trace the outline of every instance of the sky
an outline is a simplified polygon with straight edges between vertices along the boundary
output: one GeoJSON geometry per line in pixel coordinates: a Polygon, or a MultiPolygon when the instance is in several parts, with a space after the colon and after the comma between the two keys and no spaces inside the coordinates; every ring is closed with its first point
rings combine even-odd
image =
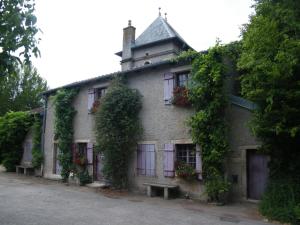
{"type": "Polygon", "coordinates": [[[70,83],[121,70],[119,57],[114,54],[122,49],[123,28],[127,26],[128,20],[132,20],[132,25],[136,27],[136,38],[158,17],[158,8],[161,7],[162,16],[167,13],[168,22],[185,40],[192,47],[198,51],[204,50],[214,45],[217,38],[226,43],[240,39],[240,27],[249,21],[249,16],[255,11],[251,7],[253,0],[134,0],[111,0],[107,1],[95,0],[36,0],[36,9],[35,13],[38,19],[37,25],[42,31],[38,35],[41,39],[39,46],[41,57],[33,61],[41,76],[46,79],[50,88],[58,87],[70,83]]]}

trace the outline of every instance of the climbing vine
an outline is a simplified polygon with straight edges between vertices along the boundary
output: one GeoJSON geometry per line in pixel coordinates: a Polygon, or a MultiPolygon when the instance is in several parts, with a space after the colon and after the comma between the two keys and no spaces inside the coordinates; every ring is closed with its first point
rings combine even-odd
{"type": "Polygon", "coordinates": [[[76,111],[72,105],[73,99],[77,95],[78,91],[77,89],[62,89],[57,92],[54,98],[55,116],[55,125],[54,129],[55,137],[58,142],[58,149],[60,150],[58,158],[61,166],[62,167],[61,171],[61,175],[64,181],[66,182],[73,167],[71,149],[73,137],[73,118],[76,112],[76,111]]]}
{"type": "Polygon", "coordinates": [[[128,88],[120,78],[115,78],[106,95],[102,101],[99,109],[96,114],[96,137],[98,150],[104,154],[104,165],[103,172],[106,178],[110,180],[112,184],[115,188],[127,188],[128,182],[128,166],[130,157],[133,150],[137,143],[138,138],[141,133],[141,127],[138,116],[141,108],[142,107],[141,96],[138,91],[128,88]]]}
{"type": "Polygon", "coordinates": [[[215,201],[219,201],[220,194],[228,191],[229,185],[224,176],[224,164],[227,152],[229,151],[229,147],[227,133],[227,125],[225,119],[225,111],[227,104],[226,95],[224,92],[225,77],[226,67],[223,61],[224,51],[224,47],[217,43],[215,47],[211,48],[205,53],[186,52],[179,57],[179,61],[192,61],[191,82],[188,92],[188,97],[196,112],[189,120],[193,141],[201,146],[202,150],[203,170],[207,193],[211,200],[215,201]]]}
{"type": "Polygon", "coordinates": [[[42,126],[42,117],[38,114],[34,116],[33,133],[33,138],[32,157],[32,163],[33,167],[38,168],[41,166],[43,160],[43,156],[41,148],[41,144],[42,126]]]}

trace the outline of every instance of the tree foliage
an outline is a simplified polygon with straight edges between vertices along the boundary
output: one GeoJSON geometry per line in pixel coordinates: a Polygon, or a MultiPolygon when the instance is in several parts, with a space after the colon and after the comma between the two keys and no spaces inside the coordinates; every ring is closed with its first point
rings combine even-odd
{"type": "Polygon", "coordinates": [[[38,41],[35,35],[38,33],[38,29],[36,26],[37,19],[34,14],[35,7],[34,0],[0,0],[0,34],[1,32],[0,41],[0,76],[8,75],[15,71],[17,65],[24,60],[25,64],[30,64],[30,59],[31,55],[37,56],[39,55],[39,51],[37,47],[38,41]]]}
{"type": "Polygon", "coordinates": [[[141,128],[138,115],[142,105],[141,100],[141,96],[137,90],[133,90],[129,88],[118,78],[116,78],[108,90],[108,92],[104,98],[96,115],[96,136],[97,146],[100,152],[103,152],[104,156],[104,165],[103,172],[106,178],[110,180],[115,188],[126,188],[128,183],[128,162],[132,152],[137,143],[138,138],[141,132],[141,128]]]}
{"type": "Polygon", "coordinates": [[[24,66],[26,65],[18,67],[16,71],[9,74],[10,75],[0,77],[0,100],[1,104],[0,111],[0,115],[4,115],[7,111],[25,111],[42,106],[42,99],[41,92],[45,91],[48,89],[46,81],[40,77],[36,69],[30,66],[24,66]]]}
{"type": "Polygon", "coordinates": [[[22,144],[26,135],[32,124],[33,120],[32,116],[26,112],[8,112],[2,117],[0,117],[0,161],[5,168],[9,171],[15,171],[15,166],[19,164],[22,157],[23,152],[23,148],[22,144]]]}
{"type": "Polygon", "coordinates": [[[58,149],[61,151],[58,157],[61,167],[62,167],[61,172],[62,179],[66,182],[73,167],[72,156],[72,151],[71,153],[73,138],[73,119],[76,111],[72,105],[73,99],[77,95],[78,91],[77,89],[62,89],[56,92],[54,99],[55,114],[54,125],[54,131],[55,137],[58,142],[58,149]]]}
{"type": "MultiPolygon", "coordinates": [[[[261,150],[266,152],[271,156],[270,169],[271,182],[278,184],[275,180],[285,178],[289,183],[291,179],[300,184],[300,153],[299,149],[300,143],[300,56],[300,1],[294,0],[258,0],[255,5],[256,14],[251,17],[250,23],[245,26],[242,34],[243,38],[242,45],[242,54],[238,64],[243,73],[242,80],[242,94],[247,98],[255,102],[259,106],[255,112],[251,125],[254,134],[262,141],[262,146],[261,150]]],[[[264,212],[273,212],[267,215],[276,219],[275,210],[264,210],[264,212]]],[[[286,215],[288,219],[292,215],[286,215]]],[[[267,195],[270,194],[267,190],[267,195]]]]}

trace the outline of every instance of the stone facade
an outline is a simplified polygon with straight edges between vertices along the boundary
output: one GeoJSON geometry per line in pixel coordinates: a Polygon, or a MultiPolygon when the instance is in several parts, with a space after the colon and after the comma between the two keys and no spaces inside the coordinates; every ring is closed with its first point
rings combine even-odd
{"type": "MultiPolygon", "coordinates": [[[[204,198],[204,188],[202,180],[196,180],[189,182],[183,180],[176,177],[164,177],[164,145],[169,143],[174,144],[193,144],[187,124],[187,120],[194,112],[192,108],[175,106],[171,104],[165,104],[164,95],[164,75],[168,73],[176,74],[190,70],[190,65],[180,66],[169,63],[165,63],[169,59],[177,55],[180,51],[185,49],[181,38],[176,39],[176,32],[174,31],[175,36],[160,42],[148,43],[143,47],[131,48],[127,45],[133,45],[135,35],[129,32],[135,32],[135,28],[131,26],[124,29],[123,52],[116,53],[122,57],[122,75],[127,77],[129,87],[135,89],[139,90],[143,97],[142,99],[143,105],[140,115],[140,119],[144,130],[139,144],[154,144],[155,154],[154,176],[148,176],[138,175],[137,170],[137,151],[132,156],[129,170],[130,186],[133,191],[145,192],[146,189],[143,183],[150,182],[179,185],[180,189],[183,194],[187,193],[194,198],[204,198]],[[148,60],[151,64],[144,64],[148,60]]],[[[252,137],[246,124],[252,116],[250,110],[232,103],[227,111],[227,118],[230,125],[230,131],[229,135],[231,154],[227,169],[227,175],[229,178],[234,177],[233,191],[232,196],[236,199],[246,198],[246,158],[245,153],[248,148],[252,149],[258,147],[258,142],[252,137]]],[[[80,88],[79,93],[75,99],[73,105],[77,111],[74,120],[74,143],[95,143],[94,125],[95,121],[94,114],[90,113],[88,109],[88,98],[89,90],[109,86],[109,81],[100,77],[79,83],[72,85],[80,88]]],[[[58,178],[61,176],[54,173],[54,109],[52,97],[56,90],[51,90],[44,94],[48,98],[47,105],[47,110],[45,122],[45,134],[44,151],[45,155],[44,168],[44,177],[51,178],[58,178]]],[[[93,165],[90,165],[89,172],[93,175],[93,165]]],[[[163,23],[167,23],[160,18],[158,22],[163,23]]]]}

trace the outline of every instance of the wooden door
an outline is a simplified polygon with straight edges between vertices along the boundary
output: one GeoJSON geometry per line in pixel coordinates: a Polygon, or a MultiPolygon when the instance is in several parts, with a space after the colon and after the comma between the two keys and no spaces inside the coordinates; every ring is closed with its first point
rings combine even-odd
{"type": "Polygon", "coordinates": [[[94,153],[94,157],[93,170],[94,180],[99,181],[104,179],[102,171],[103,167],[103,154],[99,153],[95,154],[94,153]]]}
{"type": "Polygon", "coordinates": [[[256,150],[248,150],[247,153],[247,187],[248,197],[249,199],[260,200],[265,190],[268,178],[268,168],[267,166],[268,162],[268,158],[266,155],[258,153],[256,150]]]}

